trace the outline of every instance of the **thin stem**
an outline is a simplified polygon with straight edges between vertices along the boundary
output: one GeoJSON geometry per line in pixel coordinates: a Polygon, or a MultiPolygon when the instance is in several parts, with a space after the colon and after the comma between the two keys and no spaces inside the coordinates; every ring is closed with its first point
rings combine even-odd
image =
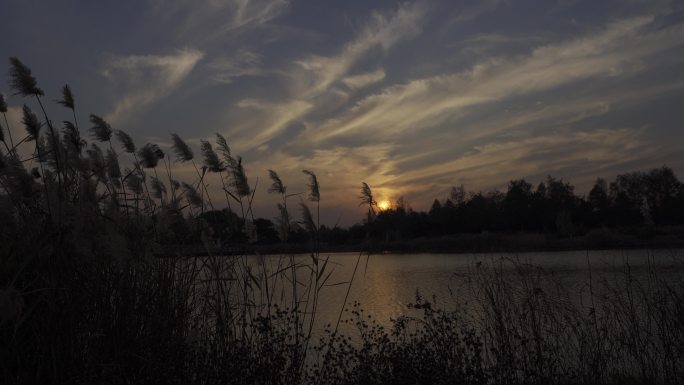
{"type": "Polygon", "coordinates": [[[197,173],[199,180],[198,188],[199,187],[201,187],[200,191],[202,195],[202,203],[201,210],[203,214],[204,212],[204,192],[206,192],[207,196],[207,200],[209,201],[209,205],[213,208],[211,209],[214,210],[214,207],[210,197],[206,186],[203,180],[205,175],[201,175],[193,159],[191,161],[197,173]]]}
{"type": "Polygon", "coordinates": [[[3,114],[9,137],[10,141],[11,147],[14,148],[14,145],[12,137],[11,130],[9,126],[8,119],[7,121],[6,113],[3,112],[3,114]]]}
{"type": "Polygon", "coordinates": [[[62,193],[62,177],[59,171],[63,171],[60,166],[60,157],[61,155],[59,150],[60,148],[59,144],[57,140],[58,137],[55,133],[55,131],[51,122],[47,115],[46,111],[38,94],[34,94],[44,115],[45,120],[47,125],[50,130],[53,147],[54,147],[56,152],[55,157],[56,166],[57,170],[56,171],[58,179],[59,190],[60,196],[62,193]]]}

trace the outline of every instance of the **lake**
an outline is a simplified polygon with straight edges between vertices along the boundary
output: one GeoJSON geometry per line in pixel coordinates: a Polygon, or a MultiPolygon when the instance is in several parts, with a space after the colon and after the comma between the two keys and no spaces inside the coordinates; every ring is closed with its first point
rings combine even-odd
{"type": "MultiPolygon", "coordinates": [[[[494,276],[515,282],[509,298],[514,301],[521,292],[533,285],[535,290],[543,290],[559,300],[570,301],[581,306],[588,306],[591,301],[600,301],[602,292],[611,290],[620,291],[629,278],[633,282],[647,282],[653,278],[677,284],[684,283],[684,250],[607,250],[601,251],[536,252],[532,253],[504,254],[377,254],[369,256],[356,253],[332,253],[320,255],[319,266],[329,259],[321,280],[332,271],[321,291],[317,302],[315,335],[328,324],[335,326],[346,297],[350,279],[354,277],[346,304],[358,301],[365,314],[384,326],[391,326],[391,320],[404,315],[417,314],[408,304],[415,302],[417,293],[442,308],[477,314],[478,301],[482,299],[481,284],[494,276]],[[354,269],[358,260],[359,264],[355,275],[354,269]]],[[[269,274],[282,269],[293,261],[302,266],[313,264],[310,255],[297,255],[293,257],[272,256],[248,257],[249,265],[264,264],[269,274]]],[[[276,284],[269,289],[272,301],[286,307],[292,297],[290,285],[276,284]]],[[[298,297],[306,297],[305,289],[311,276],[307,266],[297,269],[298,297]]],[[[310,310],[312,301],[303,304],[310,310]]]]}

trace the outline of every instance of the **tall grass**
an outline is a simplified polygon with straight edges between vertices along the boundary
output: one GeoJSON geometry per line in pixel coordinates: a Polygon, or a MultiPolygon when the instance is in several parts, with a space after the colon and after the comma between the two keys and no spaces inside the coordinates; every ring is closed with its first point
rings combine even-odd
{"type": "MultiPolygon", "coordinates": [[[[581,302],[549,273],[512,261],[516,274],[505,274],[503,265],[476,265],[464,281],[477,310],[447,310],[418,296],[413,306],[421,315],[400,317],[388,330],[365,315],[360,304],[346,304],[362,254],[357,258],[338,321],[317,338],[317,308],[335,267],[318,250],[321,193],[316,173],[307,169],[310,202],[315,203],[315,212],[301,199],[301,225],[310,232],[311,246],[306,262],[292,255],[274,257],[222,254],[211,240],[212,229],[202,216],[210,202],[207,178],[218,177],[228,206],[240,217],[236,229],[247,239],[254,236],[252,206],[257,182],[251,187],[241,158],[233,156],[225,138],[217,133],[216,152],[209,141],[201,141],[202,166],[196,166],[193,149],[177,135],[172,136],[177,161],[192,163],[197,178],[179,182],[168,151],[151,142],[139,148],[128,134],[114,128],[98,115],[90,115],[92,137],[107,149],[82,139],[76,119],[76,99],[68,86],[63,87],[61,103],[74,117],[57,132],[39,97],[44,96],[29,68],[15,58],[11,59],[11,88],[20,96],[32,98],[44,112],[43,119],[24,106],[25,139],[7,144],[0,157],[0,384],[66,383],[301,384],[472,383],[680,383],[684,377],[684,286],[661,279],[654,267],[644,282],[635,279],[627,264],[622,281],[590,281],[587,303],[581,302]],[[188,234],[204,244],[206,256],[190,257],[168,251],[188,241],[188,234]],[[35,154],[19,154],[18,143],[35,140],[35,154]]],[[[268,170],[272,181],[269,192],[280,195],[279,226],[284,240],[295,222],[287,201],[293,198],[276,172],[268,170]]],[[[373,220],[375,202],[369,185],[363,184],[362,203],[369,206],[368,222],[373,220]]]]}

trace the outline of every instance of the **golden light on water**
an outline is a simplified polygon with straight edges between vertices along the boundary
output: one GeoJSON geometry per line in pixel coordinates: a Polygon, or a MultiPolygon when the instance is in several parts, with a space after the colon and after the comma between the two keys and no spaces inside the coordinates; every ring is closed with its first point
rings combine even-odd
{"type": "Polygon", "coordinates": [[[378,202],[378,207],[381,211],[385,211],[391,208],[391,204],[389,200],[382,200],[378,202]]]}

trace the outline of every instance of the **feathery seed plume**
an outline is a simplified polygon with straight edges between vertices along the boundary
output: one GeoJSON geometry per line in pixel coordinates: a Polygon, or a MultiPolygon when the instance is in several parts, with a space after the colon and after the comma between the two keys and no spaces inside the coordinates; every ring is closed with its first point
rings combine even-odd
{"type": "Polygon", "coordinates": [[[136,150],[135,144],[131,137],[125,132],[122,130],[117,130],[116,135],[122,146],[124,150],[128,153],[134,153],[136,150]]]}
{"type": "Polygon", "coordinates": [[[219,148],[224,158],[227,163],[232,163],[233,157],[232,159],[231,151],[229,147],[225,138],[221,134],[217,133],[216,132],[216,137],[217,137],[216,141],[219,148]]]}
{"type": "Polygon", "coordinates": [[[366,205],[373,206],[377,204],[373,198],[373,196],[372,191],[370,187],[366,182],[362,182],[362,188],[361,193],[362,193],[360,197],[361,201],[360,205],[366,205]]]}
{"type": "Polygon", "coordinates": [[[233,177],[232,184],[238,196],[242,197],[247,196],[252,192],[249,186],[247,177],[244,169],[242,165],[242,158],[238,157],[235,162],[229,165],[233,177]]]}
{"type": "Polygon", "coordinates": [[[81,149],[84,145],[84,143],[81,139],[79,131],[73,123],[69,121],[64,121],[64,126],[63,131],[64,135],[63,138],[63,142],[67,148],[71,148],[76,152],[80,153],[81,149]]]}
{"type": "Polygon", "coordinates": [[[113,131],[110,125],[102,118],[96,115],[92,114],[90,116],[90,122],[94,125],[90,129],[92,137],[97,140],[103,142],[110,141],[113,131]]]}
{"type": "Polygon", "coordinates": [[[310,170],[302,170],[302,172],[308,175],[310,180],[309,183],[310,192],[309,196],[309,200],[312,201],[316,202],[320,201],[320,197],[319,184],[316,176],[314,172],[310,170]]]}
{"type": "Polygon", "coordinates": [[[201,151],[204,157],[203,164],[207,167],[208,171],[216,173],[217,172],[221,172],[226,170],[226,168],[220,160],[217,155],[212,146],[208,141],[202,140],[201,143],[201,151]]]}
{"type": "Polygon", "coordinates": [[[140,149],[137,154],[141,157],[140,161],[143,168],[155,168],[158,164],[159,159],[160,159],[156,150],[159,149],[158,145],[150,143],[148,143],[140,149]]]}
{"type": "Polygon", "coordinates": [[[275,171],[269,169],[268,171],[270,177],[273,182],[269,189],[268,190],[269,193],[277,193],[283,195],[286,193],[286,186],[284,186],[282,181],[278,175],[275,171]]]}
{"type": "Polygon", "coordinates": [[[154,144],[153,146],[153,150],[155,154],[159,160],[164,159],[165,155],[165,154],[158,145],[154,144]]]}
{"type": "Polygon", "coordinates": [[[43,91],[37,87],[36,79],[31,74],[31,70],[16,57],[10,57],[10,87],[16,91],[15,95],[18,94],[24,96],[34,96],[32,95],[40,96],[44,95],[43,91]]]}
{"type": "Polygon", "coordinates": [[[73,94],[69,85],[64,85],[63,89],[62,90],[62,99],[56,102],[60,104],[67,108],[74,110],[75,108],[75,104],[73,94]]]}
{"type": "Polygon", "coordinates": [[[5,99],[3,94],[1,92],[0,94],[0,113],[6,113],[8,109],[8,107],[5,99]]]}
{"type": "Polygon", "coordinates": [[[183,162],[191,161],[194,157],[193,151],[180,137],[180,136],[174,133],[172,136],[173,144],[173,148],[176,153],[177,159],[178,161],[183,162]]]}
{"type": "Polygon", "coordinates": [[[36,116],[27,105],[23,105],[23,116],[22,121],[29,135],[29,141],[34,141],[38,139],[41,126],[41,124],[36,116]]]}

